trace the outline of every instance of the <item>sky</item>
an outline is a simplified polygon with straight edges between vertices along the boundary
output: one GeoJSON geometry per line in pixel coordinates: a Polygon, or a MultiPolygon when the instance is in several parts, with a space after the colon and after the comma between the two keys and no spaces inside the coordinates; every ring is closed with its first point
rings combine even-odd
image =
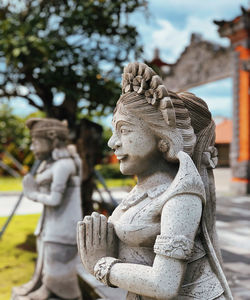
{"type": "MultiPolygon", "coordinates": [[[[189,44],[192,33],[198,33],[202,35],[203,39],[225,46],[229,46],[229,40],[226,38],[221,38],[217,31],[217,27],[212,20],[231,20],[241,14],[240,6],[247,8],[250,6],[250,0],[209,0],[205,1],[197,0],[150,0],[148,8],[149,16],[145,19],[142,14],[138,14],[132,17],[131,22],[136,25],[141,35],[141,40],[144,46],[144,50],[145,60],[151,60],[153,57],[154,49],[159,48],[160,52],[160,56],[163,61],[170,63],[174,63],[189,44]]],[[[206,101],[213,116],[223,116],[228,118],[232,118],[232,104],[233,86],[232,78],[228,78],[211,83],[189,90],[206,101]]]]}
{"type": "MultiPolygon", "coordinates": [[[[217,26],[213,24],[213,20],[231,20],[241,14],[240,6],[249,7],[250,1],[248,0],[166,0],[149,0],[147,13],[138,12],[131,16],[129,21],[136,26],[140,34],[140,41],[144,47],[144,60],[151,60],[153,57],[154,49],[159,47],[161,59],[169,63],[174,63],[189,44],[191,33],[198,33],[202,35],[203,39],[217,43],[224,46],[229,46],[229,40],[225,38],[220,38],[217,32],[217,26]]],[[[206,101],[214,116],[222,116],[230,118],[232,115],[232,79],[228,78],[189,90],[206,101]]],[[[26,115],[35,110],[22,101],[15,101],[14,113],[26,115]]]]}

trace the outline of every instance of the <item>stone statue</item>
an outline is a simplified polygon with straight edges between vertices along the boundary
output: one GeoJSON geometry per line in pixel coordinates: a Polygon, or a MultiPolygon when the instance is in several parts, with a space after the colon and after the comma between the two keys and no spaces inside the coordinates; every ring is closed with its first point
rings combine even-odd
{"type": "Polygon", "coordinates": [[[176,93],[167,90],[161,79],[153,70],[143,63],[130,63],[124,70],[122,84],[122,94],[117,103],[113,119],[114,132],[108,143],[115,153],[120,162],[120,169],[123,174],[137,176],[137,184],[115,210],[109,219],[94,212],[91,216],[86,216],[83,221],[78,223],[78,248],[84,267],[100,281],[109,286],[122,288],[128,291],[126,300],[139,299],[143,300],[156,299],[191,299],[212,300],[233,299],[221,265],[221,258],[216,237],[215,222],[215,191],[212,168],[216,166],[217,158],[214,146],[215,126],[207,106],[203,100],[188,92],[176,93]]]}
{"type": "Polygon", "coordinates": [[[80,299],[81,296],[76,271],[77,253],[76,238],[76,230],[77,222],[82,219],[80,191],[81,173],[81,161],[73,145],[67,146],[68,133],[68,129],[65,123],[55,119],[45,119],[34,118],[27,121],[27,126],[30,130],[32,139],[32,143],[31,148],[36,158],[42,161],[35,178],[30,175],[26,175],[23,180],[23,191],[25,196],[34,201],[42,203],[44,208],[36,229],[38,257],[35,271],[32,279],[27,283],[19,287],[13,287],[12,300],[44,300],[53,298],[60,299],[80,299]]]}

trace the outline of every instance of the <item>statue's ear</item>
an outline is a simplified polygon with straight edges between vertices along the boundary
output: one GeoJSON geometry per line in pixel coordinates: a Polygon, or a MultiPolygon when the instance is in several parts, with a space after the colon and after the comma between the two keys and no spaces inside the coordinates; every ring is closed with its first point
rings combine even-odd
{"type": "Polygon", "coordinates": [[[168,141],[161,139],[160,139],[158,143],[158,148],[160,152],[165,153],[169,150],[169,145],[168,141]]]}
{"type": "Polygon", "coordinates": [[[177,156],[177,154],[181,151],[183,151],[183,139],[181,135],[178,130],[174,129],[172,129],[174,128],[169,126],[168,131],[168,137],[163,138],[165,139],[160,139],[158,143],[158,148],[160,152],[162,152],[163,155],[165,159],[169,162],[178,162],[179,160],[177,156]]]}
{"type": "Polygon", "coordinates": [[[56,138],[56,134],[55,130],[49,130],[47,133],[48,138],[52,140],[54,140],[56,138]]]}

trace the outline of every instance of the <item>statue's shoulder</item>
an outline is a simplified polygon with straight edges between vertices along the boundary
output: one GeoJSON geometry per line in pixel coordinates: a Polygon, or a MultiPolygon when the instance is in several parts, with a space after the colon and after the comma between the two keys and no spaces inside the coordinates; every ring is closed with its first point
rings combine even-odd
{"type": "Polygon", "coordinates": [[[70,153],[66,147],[64,148],[57,148],[52,151],[52,157],[54,161],[54,164],[69,163],[73,162],[73,159],[70,153]]]}
{"type": "Polygon", "coordinates": [[[75,171],[75,164],[74,160],[68,152],[63,149],[60,149],[60,151],[53,152],[53,169],[56,171],[62,172],[66,172],[67,174],[67,171],[70,172],[70,173],[75,171]]]}
{"type": "Polygon", "coordinates": [[[179,162],[179,169],[173,181],[166,192],[168,195],[168,197],[172,197],[176,195],[185,194],[193,194],[199,196],[202,200],[202,201],[205,205],[205,198],[206,200],[205,188],[203,182],[199,173],[192,159],[189,155],[182,151],[180,151],[177,156],[178,156],[179,162]]]}

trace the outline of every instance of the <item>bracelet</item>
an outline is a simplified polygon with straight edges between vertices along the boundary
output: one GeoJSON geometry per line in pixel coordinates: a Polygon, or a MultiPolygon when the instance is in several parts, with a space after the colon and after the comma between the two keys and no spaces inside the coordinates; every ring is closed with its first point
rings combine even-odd
{"type": "Polygon", "coordinates": [[[97,262],[94,268],[94,275],[96,278],[98,280],[105,284],[111,287],[117,287],[113,285],[112,285],[109,280],[110,271],[113,265],[117,263],[121,263],[123,262],[119,259],[118,259],[111,257],[103,257],[97,262]]]}

